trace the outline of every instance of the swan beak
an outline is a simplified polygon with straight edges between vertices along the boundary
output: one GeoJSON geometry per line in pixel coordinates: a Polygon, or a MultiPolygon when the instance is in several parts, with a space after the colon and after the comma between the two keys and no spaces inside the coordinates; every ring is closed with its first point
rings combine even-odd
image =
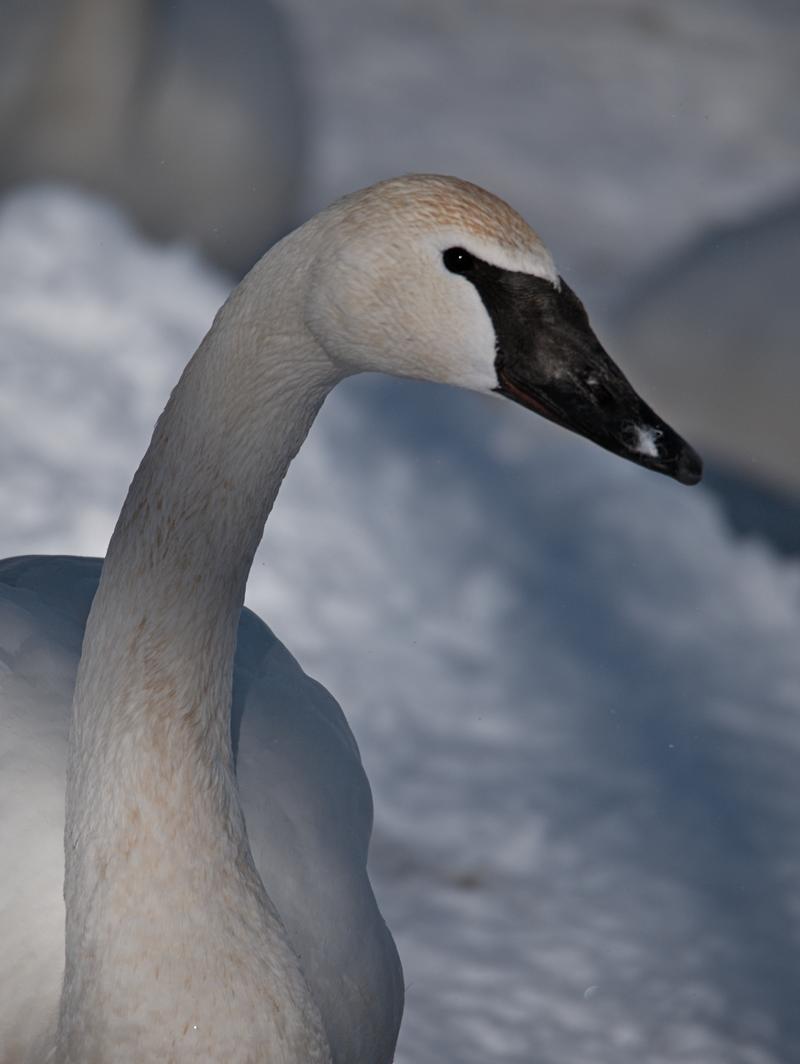
{"type": "Polygon", "coordinates": [[[544,417],[592,441],[616,455],[673,478],[681,484],[693,485],[701,481],[703,468],[700,456],[640,398],[619,368],[606,353],[592,329],[582,304],[562,279],[559,290],[551,289],[545,303],[541,296],[541,282],[536,282],[538,293],[527,293],[524,329],[518,302],[515,315],[497,321],[498,351],[495,366],[497,381],[496,391],[544,417]]]}
{"type": "Polygon", "coordinates": [[[602,351],[603,357],[615,372],[611,381],[607,372],[602,384],[599,373],[580,384],[544,386],[540,381],[533,387],[516,379],[502,368],[498,368],[498,386],[496,391],[557,424],[587,438],[609,451],[644,467],[664,474],[685,485],[695,485],[702,479],[703,463],[697,452],[687,443],[641,399],[607,355],[602,351]]]}

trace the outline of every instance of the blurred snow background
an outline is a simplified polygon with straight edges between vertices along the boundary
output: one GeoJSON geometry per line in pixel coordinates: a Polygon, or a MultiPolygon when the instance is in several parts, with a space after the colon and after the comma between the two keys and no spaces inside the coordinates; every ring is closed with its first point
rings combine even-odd
{"type": "MultiPolygon", "coordinates": [[[[409,996],[397,1059],[404,1062],[789,1064],[800,1057],[800,849],[798,807],[800,569],[759,538],[735,535],[715,493],[686,489],[615,459],[507,404],[408,383],[364,379],[335,392],[289,476],[252,574],[248,602],[343,704],[360,744],[377,802],[372,878],[404,961],[409,996]]],[[[639,345],[650,335],[633,294],[676,290],[669,266],[721,225],[739,228],[800,188],[800,129],[796,126],[798,10],[786,2],[483,1],[382,2],[285,3],[311,114],[304,189],[286,215],[308,213],[346,190],[397,171],[442,170],[476,180],[505,196],[538,227],[595,317],[639,345]]],[[[102,553],[127,484],[166,395],[231,283],[184,245],[158,249],[135,235],[113,207],[67,189],[24,189],[7,199],[0,214],[0,552],[102,553]]],[[[781,391],[793,349],[791,307],[774,343],[774,307],[758,295],[764,272],[755,269],[747,345],[781,391]]],[[[675,373],[693,390],[693,338],[716,329],[699,308],[690,317],[673,308],[675,373]]],[[[648,398],[646,352],[614,351],[648,398]]],[[[726,434],[749,398],[721,365],[719,386],[733,403],[726,434]]],[[[666,391],[660,411],[681,429],[682,390],[666,391]]],[[[734,247],[727,264],[738,277],[752,261],[734,247]]],[[[732,494],[762,490],[742,480],[741,459],[732,494]]],[[[791,502],[782,494],[775,503],[786,527],[791,502]]],[[[797,249],[790,242],[777,264],[786,271],[797,249]]],[[[725,292],[708,309],[726,318],[725,292]]]]}

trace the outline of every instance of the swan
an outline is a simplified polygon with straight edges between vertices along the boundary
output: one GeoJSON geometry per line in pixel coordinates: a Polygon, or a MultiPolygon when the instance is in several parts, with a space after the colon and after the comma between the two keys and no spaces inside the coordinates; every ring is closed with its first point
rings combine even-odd
{"type": "Polygon", "coordinates": [[[0,189],[35,180],[65,181],[98,191],[122,204],[144,230],[159,239],[187,239],[239,276],[265,248],[264,237],[282,235],[297,208],[297,192],[304,170],[306,116],[292,34],[285,14],[269,0],[228,0],[223,9],[212,0],[114,0],[39,0],[13,9],[0,8],[0,189]]]}
{"type": "Polygon", "coordinates": [[[637,394],[603,349],[578,301],[538,236],[509,205],[473,184],[439,175],[407,175],[347,195],[287,236],[260,260],[227,299],[175,387],[129,490],[104,559],[26,557],[0,562],[0,846],[5,862],[0,884],[0,1062],[81,1062],[390,1062],[403,1008],[402,972],[394,943],[375,902],[365,868],[372,812],[370,791],[354,739],[333,697],[307,676],[264,624],[242,605],[248,572],[282,479],[330,389],[361,370],[420,377],[508,398],[638,464],[692,485],[701,478],[701,459],[637,394]]]}

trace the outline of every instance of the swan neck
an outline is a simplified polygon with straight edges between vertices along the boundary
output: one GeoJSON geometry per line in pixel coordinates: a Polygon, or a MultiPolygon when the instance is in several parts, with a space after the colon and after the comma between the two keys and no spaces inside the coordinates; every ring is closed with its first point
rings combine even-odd
{"type": "MultiPolygon", "coordinates": [[[[252,860],[237,792],[230,739],[233,657],[247,574],[279,486],[328,391],[341,376],[302,326],[300,311],[287,295],[287,266],[263,260],[231,296],[176,386],[132,483],[116,527],[87,625],[76,688],[68,765],[65,896],[67,911],[66,973],[62,1001],[60,1037],[63,1058],[105,1059],[104,1026],[95,1021],[144,1001],[153,1059],[167,1059],[177,1025],[189,1039],[198,1013],[223,1009],[219,1024],[250,1030],[261,1051],[275,1032],[265,1028],[263,994],[295,995],[282,1006],[316,1031],[320,1022],[301,972],[252,860]],[[230,984],[236,991],[222,1003],[214,987],[230,984]],[[83,1040],[87,1031],[100,1032],[90,1048],[83,1040]]],[[[130,1035],[138,1047],[142,1029],[130,1035]]]]}

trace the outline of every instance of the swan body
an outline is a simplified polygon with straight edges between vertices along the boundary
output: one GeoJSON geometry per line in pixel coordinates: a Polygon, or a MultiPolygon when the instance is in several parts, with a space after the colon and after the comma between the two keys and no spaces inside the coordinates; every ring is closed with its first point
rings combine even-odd
{"type": "Polygon", "coordinates": [[[97,191],[123,204],[147,232],[159,238],[190,240],[227,268],[242,272],[264,248],[266,237],[282,233],[296,208],[297,189],[303,166],[305,116],[291,36],[279,8],[263,0],[232,0],[223,9],[208,0],[172,0],[169,4],[127,0],[39,0],[0,11],[0,188],[34,180],[64,181],[97,191]]]}
{"type": "MultiPolygon", "coordinates": [[[[372,816],[371,795],[354,740],[339,706],[323,687],[305,675],[284,646],[252,612],[245,608],[240,618],[234,672],[231,729],[240,797],[254,859],[322,1006],[337,1059],[391,1059],[402,1007],[402,974],[393,941],[379,913],[365,871],[372,816]],[[325,978],[331,964],[337,969],[337,979],[325,978]]],[[[0,922],[4,944],[0,1006],[0,1060],[42,1062],[54,1041],[64,957],[63,846],[65,775],[70,704],[86,618],[100,575],[101,559],[38,556],[0,562],[0,695],[3,711],[3,766],[0,775],[0,847],[5,856],[0,893],[0,922]]]]}
{"type": "Polygon", "coordinates": [[[695,453],[641,401],[594,337],[581,304],[556,272],[551,256],[519,215],[487,192],[452,178],[412,174],[345,197],[283,240],[256,265],[223,306],[169,400],[129,491],[103,564],[87,559],[13,559],[0,569],[0,610],[6,666],[2,679],[3,764],[43,762],[32,783],[3,772],[11,809],[8,849],[17,872],[0,887],[0,934],[14,944],[1,963],[18,985],[0,1008],[1,1060],[114,1061],[390,1061],[402,1010],[402,979],[394,945],[375,904],[365,870],[372,802],[355,743],[337,706],[242,605],[249,568],[279,486],[327,393],[341,378],[366,369],[415,376],[504,395],[634,461],[694,484],[701,468],[695,453]],[[62,677],[61,698],[36,684],[52,671],[62,677]],[[61,855],[54,843],[64,823],[64,908],[60,905],[61,855]],[[45,808],[49,834],[38,842],[33,812],[45,808]],[[71,718],[63,692],[75,676],[71,718]],[[56,960],[66,942],[63,986],[56,960]]]}

